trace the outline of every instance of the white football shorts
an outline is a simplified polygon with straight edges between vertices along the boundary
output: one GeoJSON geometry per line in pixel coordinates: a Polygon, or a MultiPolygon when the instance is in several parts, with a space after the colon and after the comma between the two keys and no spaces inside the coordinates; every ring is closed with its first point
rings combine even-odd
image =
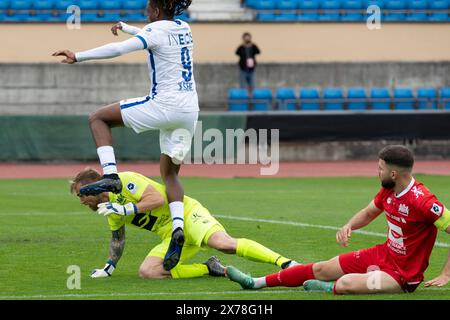
{"type": "Polygon", "coordinates": [[[160,107],[148,96],[134,98],[120,101],[120,105],[122,117],[125,126],[131,128],[138,134],[146,131],[160,129],[160,145],[161,153],[170,156],[175,163],[181,163],[188,152],[189,151],[197,123],[198,117],[198,111],[190,112],[176,112],[160,107]]]}

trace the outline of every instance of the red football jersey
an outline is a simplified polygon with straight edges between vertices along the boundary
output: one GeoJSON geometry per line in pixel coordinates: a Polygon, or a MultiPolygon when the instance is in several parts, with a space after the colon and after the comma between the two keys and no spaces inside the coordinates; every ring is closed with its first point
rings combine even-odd
{"type": "Polygon", "coordinates": [[[375,205],[380,209],[385,211],[388,224],[388,238],[384,245],[388,247],[389,260],[396,268],[405,281],[411,284],[419,282],[423,280],[423,274],[429,263],[429,258],[435,242],[438,231],[434,223],[444,213],[444,207],[430,191],[422,184],[413,179],[406,189],[399,194],[395,194],[396,191],[383,188],[379,191],[374,200],[375,205]]]}

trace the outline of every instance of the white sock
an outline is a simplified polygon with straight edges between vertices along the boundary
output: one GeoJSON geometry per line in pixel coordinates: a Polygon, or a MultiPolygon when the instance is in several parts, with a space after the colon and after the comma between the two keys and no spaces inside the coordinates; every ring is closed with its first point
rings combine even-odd
{"type": "Polygon", "coordinates": [[[266,278],[264,277],[259,277],[261,278],[256,278],[252,279],[254,280],[254,288],[257,289],[267,287],[266,278]]]}
{"type": "Polygon", "coordinates": [[[103,171],[103,174],[117,174],[117,169],[113,146],[102,146],[98,148],[97,147],[97,151],[103,171]]]}
{"type": "Polygon", "coordinates": [[[169,204],[172,220],[172,231],[179,227],[183,229],[184,227],[184,206],[183,202],[179,201],[175,201],[170,203],[169,204]]]}

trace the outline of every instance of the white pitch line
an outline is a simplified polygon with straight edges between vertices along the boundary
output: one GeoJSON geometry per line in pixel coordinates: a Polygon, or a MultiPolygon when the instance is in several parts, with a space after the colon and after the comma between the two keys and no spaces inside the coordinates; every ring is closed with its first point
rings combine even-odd
{"type": "Polygon", "coordinates": [[[300,289],[294,290],[288,290],[263,290],[259,291],[251,290],[227,291],[205,292],[153,292],[145,293],[141,292],[137,293],[117,293],[105,294],[101,293],[91,294],[76,294],[36,295],[8,296],[0,296],[0,300],[5,299],[28,299],[51,298],[84,298],[107,297],[116,297],[139,296],[144,296],[142,297],[151,296],[180,296],[203,295],[224,295],[228,294],[237,295],[253,294],[294,293],[305,293],[305,291],[300,289]]]}
{"type": "MultiPolygon", "coordinates": [[[[318,225],[298,222],[290,221],[286,221],[263,219],[246,217],[242,217],[223,215],[212,215],[218,218],[243,221],[258,222],[285,225],[302,227],[309,228],[316,228],[320,229],[333,230],[335,231],[340,230],[340,227],[322,225],[318,225]]],[[[382,233],[361,230],[357,230],[352,233],[367,235],[386,238],[386,234],[382,233]]],[[[441,242],[435,242],[435,246],[439,247],[450,248],[450,244],[441,242]]]]}
{"type": "MultiPolygon", "coordinates": [[[[213,214],[213,216],[218,218],[225,219],[241,221],[258,222],[269,223],[274,224],[294,226],[308,228],[314,228],[337,231],[341,227],[323,225],[319,225],[313,224],[290,221],[275,220],[236,216],[222,215],[213,214]]],[[[375,232],[362,230],[354,230],[353,233],[384,238],[386,238],[386,234],[384,233],[375,232]]],[[[55,215],[59,213],[37,212],[24,212],[22,213],[14,213],[14,215],[55,215]]],[[[450,244],[443,242],[435,242],[436,247],[450,248],[450,244]]],[[[67,212],[63,214],[83,215],[82,214],[90,213],[87,211],[75,211],[73,212],[67,212]]]]}
{"type": "MultiPolygon", "coordinates": [[[[100,293],[92,294],[64,294],[44,295],[45,294],[36,295],[0,296],[0,300],[11,299],[17,300],[22,299],[44,299],[67,298],[96,298],[103,297],[134,297],[138,296],[141,297],[164,296],[168,297],[173,296],[182,296],[205,295],[225,295],[229,294],[234,295],[243,295],[250,294],[255,295],[291,293],[309,294],[309,292],[298,289],[291,290],[287,289],[285,290],[250,290],[228,291],[202,292],[153,292],[145,293],[141,292],[135,293],[118,293],[104,294],[100,293]]],[[[419,291],[449,291],[450,288],[439,288],[435,287],[433,288],[425,288],[419,291]]]]}

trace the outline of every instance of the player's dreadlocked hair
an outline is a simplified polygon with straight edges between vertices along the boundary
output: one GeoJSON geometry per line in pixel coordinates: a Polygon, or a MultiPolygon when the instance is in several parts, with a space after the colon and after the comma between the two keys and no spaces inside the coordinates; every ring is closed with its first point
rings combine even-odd
{"type": "Polygon", "coordinates": [[[191,5],[192,1],[193,0],[150,0],[154,2],[156,6],[165,12],[167,16],[171,17],[180,15],[181,14],[191,5]]]}

